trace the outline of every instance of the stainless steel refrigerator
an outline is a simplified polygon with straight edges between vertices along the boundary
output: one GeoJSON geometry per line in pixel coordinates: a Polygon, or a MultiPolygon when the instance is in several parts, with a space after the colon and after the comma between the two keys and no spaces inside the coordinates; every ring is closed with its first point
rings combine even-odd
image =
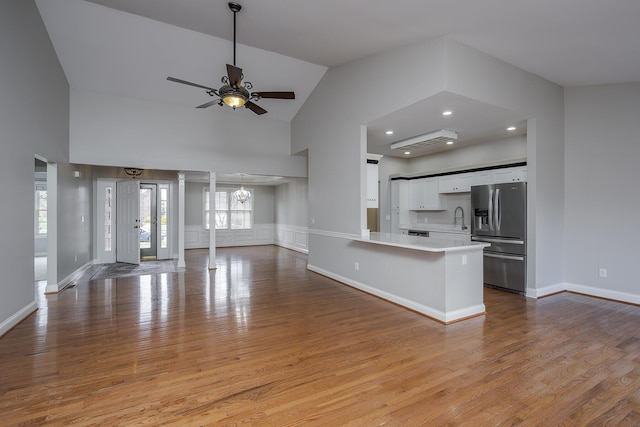
{"type": "Polygon", "coordinates": [[[486,242],[492,245],[484,249],[484,284],[524,294],[526,287],[526,230],[527,226],[526,209],[526,182],[520,182],[471,186],[471,207],[472,215],[471,228],[472,240],[486,242]]]}

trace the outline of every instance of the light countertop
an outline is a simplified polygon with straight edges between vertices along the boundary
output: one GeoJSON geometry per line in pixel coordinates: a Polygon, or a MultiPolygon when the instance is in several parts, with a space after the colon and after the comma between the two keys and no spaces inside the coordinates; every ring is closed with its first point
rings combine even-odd
{"type": "Polygon", "coordinates": [[[481,242],[471,242],[460,239],[446,239],[405,235],[399,234],[371,232],[369,238],[355,238],[352,240],[381,245],[412,249],[430,252],[446,252],[472,250],[481,250],[485,247],[490,246],[490,244],[481,242]]]}

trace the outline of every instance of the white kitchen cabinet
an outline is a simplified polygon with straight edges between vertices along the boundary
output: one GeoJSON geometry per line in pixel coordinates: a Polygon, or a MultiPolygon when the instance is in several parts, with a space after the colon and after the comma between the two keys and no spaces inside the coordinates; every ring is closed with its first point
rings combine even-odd
{"type": "Polygon", "coordinates": [[[474,180],[474,173],[463,173],[459,174],[456,174],[444,176],[439,177],[438,181],[439,183],[439,193],[451,193],[470,192],[471,185],[475,185],[474,180]]]}
{"type": "Polygon", "coordinates": [[[495,183],[494,170],[488,170],[486,171],[479,171],[473,173],[473,181],[471,185],[486,185],[495,183]]]}
{"type": "Polygon", "coordinates": [[[409,207],[409,181],[405,180],[392,180],[390,186],[391,190],[391,204],[390,208],[391,218],[391,233],[401,233],[400,226],[402,224],[407,224],[410,222],[409,207]]]}
{"type": "Polygon", "coordinates": [[[494,170],[494,182],[497,183],[520,182],[524,182],[527,181],[527,166],[517,166],[519,167],[514,167],[494,170]]]}
{"type": "Polygon", "coordinates": [[[378,195],[379,191],[378,186],[378,164],[367,163],[367,208],[379,208],[378,199],[378,195]]]}
{"type": "Polygon", "coordinates": [[[441,196],[439,191],[437,178],[423,178],[409,181],[409,210],[442,210],[441,196]]]}
{"type": "Polygon", "coordinates": [[[409,205],[408,198],[409,200],[409,182],[406,180],[391,180],[391,203],[390,210],[399,209],[408,209],[409,205]]]}

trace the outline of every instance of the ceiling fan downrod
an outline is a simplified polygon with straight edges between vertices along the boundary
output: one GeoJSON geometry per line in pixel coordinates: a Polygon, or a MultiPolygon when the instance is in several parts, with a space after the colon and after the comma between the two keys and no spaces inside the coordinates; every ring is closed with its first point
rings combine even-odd
{"type": "Polygon", "coordinates": [[[240,4],[233,2],[229,2],[228,4],[229,8],[233,13],[233,65],[236,66],[236,14],[240,11],[242,7],[240,4]]]}

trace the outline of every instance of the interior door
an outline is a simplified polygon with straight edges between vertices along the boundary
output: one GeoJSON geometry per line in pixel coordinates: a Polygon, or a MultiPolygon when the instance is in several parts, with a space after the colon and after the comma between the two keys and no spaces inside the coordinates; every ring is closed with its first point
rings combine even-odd
{"type": "Polygon", "coordinates": [[[116,201],[117,213],[116,220],[117,228],[116,261],[134,264],[140,264],[139,215],[139,200],[140,182],[137,180],[128,180],[126,181],[118,181],[116,188],[116,201]]]}

